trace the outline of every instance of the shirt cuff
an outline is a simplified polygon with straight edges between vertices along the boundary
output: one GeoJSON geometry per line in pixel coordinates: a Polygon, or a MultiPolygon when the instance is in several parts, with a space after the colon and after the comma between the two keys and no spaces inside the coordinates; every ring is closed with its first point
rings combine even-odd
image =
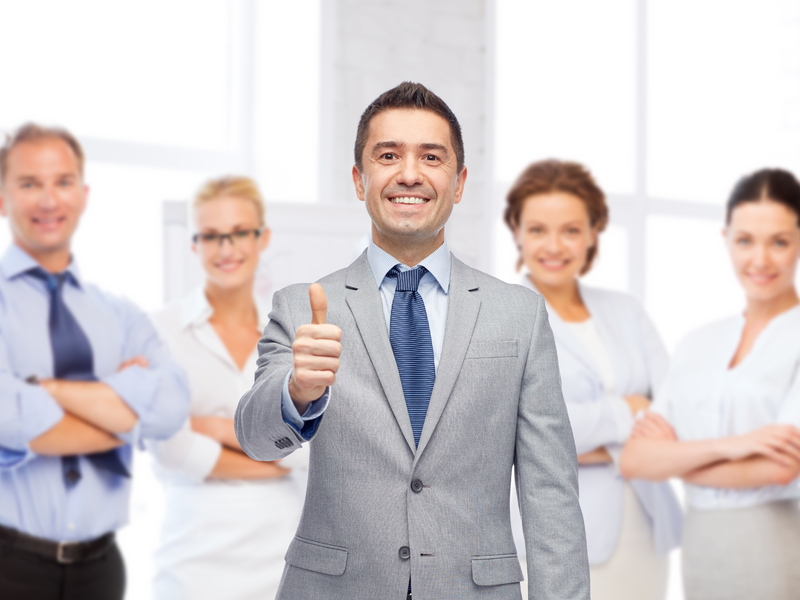
{"type": "Polygon", "coordinates": [[[58,424],[64,418],[64,411],[56,401],[38,384],[26,384],[19,390],[18,403],[19,408],[18,419],[19,427],[15,435],[11,437],[7,446],[0,446],[0,469],[7,469],[16,468],[26,463],[38,455],[29,448],[30,441],[38,437],[58,424]]]}
{"type": "Polygon", "coordinates": [[[630,436],[634,421],[634,417],[631,413],[628,403],[621,396],[610,396],[607,399],[612,409],[615,422],[617,426],[618,435],[617,442],[624,444],[630,436]]]}
{"type": "Polygon", "coordinates": [[[137,423],[130,432],[116,436],[127,443],[141,447],[141,422],[147,418],[152,400],[155,398],[159,382],[159,374],[142,368],[138,364],[112,374],[101,381],[113,389],[118,396],[134,411],[138,417],[137,423]]]}
{"type": "Polygon", "coordinates": [[[293,371],[291,369],[286,377],[283,385],[281,401],[282,416],[285,423],[291,426],[301,437],[307,441],[313,437],[324,413],[328,405],[330,397],[330,388],[328,387],[320,398],[310,403],[305,413],[301,416],[295,406],[291,398],[289,391],[289,382],[293,371]]]}
{"type": "Polygon", "coordinates": [[[604,447],[612,460],[611,465],[616,475],[621,475],[619,465],[621,455],[624,448],[624,444],[618,444],[608,444],[604,447]]]}
{"type": "Polygon", "coordinates": [[[180,473],[186,476],[196,482],[202,482],[210,475],[217,463],[223,448],[222,444],[212,438],[199,434],[195,434],[191,436],[191,445],[182,463],[179,468],[180,473]]]}

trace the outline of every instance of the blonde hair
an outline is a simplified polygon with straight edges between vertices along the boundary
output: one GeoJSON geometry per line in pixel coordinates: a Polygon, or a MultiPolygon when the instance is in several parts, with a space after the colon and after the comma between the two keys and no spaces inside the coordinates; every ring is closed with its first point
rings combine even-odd
{"type": "Polygon", "coordinates": [[[60,139],[68,145],[74,154],[76,159],[79,173],[82,179],[84,171],[85,154],[78,140],[68,130],[58,127],[45,127],[32,122],[28,122],[19,127],[12,135],[7,135],[4,143],[0,149],[0,185],[5,179],[8,167],[8,157],[12,149],[17,145],[28,142],[37,142],[47,139],[60,139]]]}
{"type": "Polygon", "coordinates": [[[227,196],[239,198],[251,201],[256,210],[259,222],[259,227],[265,227],[265,207],[262,196],[254,180],[245,176],[234,176],[230,175],[209,180],[203,184],[196,194],[191,208],[196,208],[204,203],[227,196]]]}

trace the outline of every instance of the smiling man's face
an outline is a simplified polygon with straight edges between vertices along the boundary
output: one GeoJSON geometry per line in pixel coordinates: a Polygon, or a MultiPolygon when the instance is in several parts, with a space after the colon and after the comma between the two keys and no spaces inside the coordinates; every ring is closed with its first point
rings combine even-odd
{"type": "Polygon", "coordinates": [[[352,174],[358,198],[363,201],[372,220],[373,241],[388,253],[412,266],[437,249],[444,241],[444,227],[456,203],[460,202],[466,178],[466,167],[458,171],[456,154],[452,146],[450,127],[446,120],[433,112],[417,109],[389,109],[374,116],[369,125],[369,133],[362,155],[362,171],[354,165],[352,174]]]}
{"type": "Polygon", "coordinates": [[[46,268],[51,264],[56,269],[65,268],[69,261],[70,241],[86,204],[88,189],[83,183],[78,158],[66,142],[58,138],[44,138],[39,140],[19,143],[12,148],[7,158],[7,169],[0,191],[0,212],[9,219],[14,242],[46,268]]]}

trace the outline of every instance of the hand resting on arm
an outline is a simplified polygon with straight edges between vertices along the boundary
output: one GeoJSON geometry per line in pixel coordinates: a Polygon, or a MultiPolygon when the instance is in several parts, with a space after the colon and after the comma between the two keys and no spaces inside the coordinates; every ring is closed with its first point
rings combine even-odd
{"type": "MultiPolygon", "coordinates": [[[[29,444],[32,451],[42,455],[62,456],[78,454],[89,454],[106,451],[124,445],[114,434],[129,432],[136,424],[138,417],[118,395],[106,384],[99,382],[72,381],[51,379],[41,381],[40,385],[48,392],[65,411],[64,417],[55,426],[32,440],[29,444]]],[[[134,365],[144,368],[148,366],[147,360],[141,355],[126,361],[119,367],[119,371],[134,365]]]]}
{"type": "Polygon", "coordinates": [[[210,479],[265,479],[282,477],[290,473],[290,469],[281,466],[278,461],[257,461],[252,459],[244,454],[235,435],[233,419],[211,416],[197,416],[190,419],[191,429],[195,432],[206,436],[218,442],[223,446],[217,462],[208,477],[210,479]]]}
{"type": "MultiPolygon", "coordinates": [[[[592,451],[577,455],[579,465],[586,465],[605,464],[612,463],[613,459],[604,446],[600,446],[592,451]]],[[[628,405],[632,415],[634,416],[641,411],[646,411],[649,407],[651,403],[650,399],[642,395],[634,394],[622,398],[628,405]]]]}
{"type": "Polygon", "coordinates": [[[694,484],[733,488],[777,484],[794,479],[800,472],[800,430],[791,425],[778,424],[766,426],[743,435],[696,441],[678,441],[674,431],[667,421],[656,413],[648,412],[635,423],[631,438],[624,448],[620,464],[622,475],[627,478],[638,478],[659,481],[674,477],[681,477],[694,484]]]}

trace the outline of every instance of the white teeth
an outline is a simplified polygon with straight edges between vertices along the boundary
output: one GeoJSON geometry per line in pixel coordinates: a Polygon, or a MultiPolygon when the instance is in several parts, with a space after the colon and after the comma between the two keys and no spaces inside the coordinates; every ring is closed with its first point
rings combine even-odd
{"type": "Polygon", "coordinates": [[[396,198],[392,198],[391,201],[392,203],[403,204],[423,204],[427,201],[423,198],[409,197],[398,197],[396,198]]]}

